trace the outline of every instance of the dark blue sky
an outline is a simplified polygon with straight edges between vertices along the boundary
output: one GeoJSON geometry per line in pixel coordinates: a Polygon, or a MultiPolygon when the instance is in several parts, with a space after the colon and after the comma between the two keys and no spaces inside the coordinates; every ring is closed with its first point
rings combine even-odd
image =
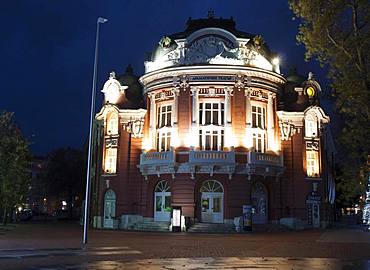
{"type": "Polygon", "coordinates": [[[299,72],[303,74],[313,71],[320,82],[325,81],[325,74],[317,63],[304,61],[304,46],[297,46],[295,38],[298,22],[293,20],[286,0],[273,0],[269,1],[247,0],[234,1],[230,0],[189,0],[185,1],[173,0],[113,0],[107,1],[85,0],[57,1],[35,0],[11,0],[0,3],[0,17],[2,21],[0,25],[1,40],[0,45],[1,73],[0,110],[14,111],[16,119],[27,138],[33,142],[32,149],[33,153],[41,155],[59,147],[81,147],[86,139],[88,130],[90,98],[92,79],[96,24],[97,17],[102,16],[110,20],[102,26],[101,32],[97,93],[100,101],[102,94],[100,90],[111,69],[121,74],[128,64],[132,64],[137,75],[142,75],[144,70],[143,64],[146,52],[150,52],[163,35],[167,35],[184,30],[188,17],[197,18],[206,17],[208,10],[212,9],[216,17],[228,18],[233,16],[239,30],[262,35],[272,50],[280,55],[282,72],[286,74],[292,65],[297,67],[299,72]]]}

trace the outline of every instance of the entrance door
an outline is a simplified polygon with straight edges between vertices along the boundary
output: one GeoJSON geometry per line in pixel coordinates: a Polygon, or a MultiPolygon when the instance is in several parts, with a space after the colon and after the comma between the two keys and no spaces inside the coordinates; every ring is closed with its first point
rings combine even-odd
{"type": "Polygon", "coordinates": [[[171,195],[170,188],[167,182],[166,181],[162,181],[157,184],[157,185],[155,189],[154,200],[154,220],[157,221],[170,221],[172,208],[171,207],[171,195]]]}
{"type": "Polygon", "coordinates": [[[268,220],[267,205],[268,207],[267,192],[265,187],[262,183],[258,182],[252,186],[252,189],[251,198],[253,209],[254,207],[254,212],[252,216],[252,220],[254,224],[267,224],[268,220]]]}
{"type": "Polygon", "coordinates": [[[223,223],[223,190],[222,186],[219,182],[215,181],[205,181],[200,189],[201,193],[201,211],[202,209],[201,216],[202,222],[215,223],[223,223]]]}
{"type": "Polygon", "coordinates": [[[104,214],[103,227],[106,228],[113,228],[114,226],[115,209],[116,199],[115,192],[114,194],[113,190],[109,190],[105,193],[104,202],[104,214]]]}

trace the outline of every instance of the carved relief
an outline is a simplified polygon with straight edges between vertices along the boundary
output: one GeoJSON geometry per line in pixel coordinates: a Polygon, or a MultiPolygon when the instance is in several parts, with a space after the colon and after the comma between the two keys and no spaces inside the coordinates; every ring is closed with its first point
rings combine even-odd
{"type": "Polygon", "coordinates": [[[124,129],[126,129],[126,131],[132,134],[134,138],[141,138],[143,135],[142,130],[143,132],[144,118],[140,118],[142,119],[138,119],[130,121],[129,122],[124,124],[124,129]]]}
{"type": "Polygon", "coordinates": [[[215,60],[216,62],[218,59],[227,60],[240,60],[240,54],[238,46],[236,49],[234,44],[228,40],[215,36],[207,36],[192,42],[185,52],[185,64],[210,63],[215,60]]]}
{"type": "Polygon", "coordinates": [[[297,133],[298,130],[297,129],[290,121],[279,121],[279,125],[281,133],[281,139],[284,140],[289,140],[293,135],[297,133]]]}

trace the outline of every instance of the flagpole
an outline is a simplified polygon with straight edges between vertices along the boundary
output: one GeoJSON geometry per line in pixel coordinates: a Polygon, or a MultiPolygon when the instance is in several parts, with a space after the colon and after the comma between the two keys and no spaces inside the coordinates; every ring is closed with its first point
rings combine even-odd
{"type": "Polygon", "coordinates": [[[95,106],[96,84],[97,71],[98,57],[98,49],[100,25],[108,21],[107,19],[100,17],[97,19],[96,34],[95,47],[94,66],[93,77],[92,88],[91,101],[90,118],[89,135],[87,167],[86,184],[85,200],[84,211],[84,217],[83,240],[83,245],[87,244],[87,235],[89,219],[89,208],[90,188],[90,184],[91,180],[90,175],[91,171],[92,151],[92,138],[93,122],[95,111],[95,106]]]}

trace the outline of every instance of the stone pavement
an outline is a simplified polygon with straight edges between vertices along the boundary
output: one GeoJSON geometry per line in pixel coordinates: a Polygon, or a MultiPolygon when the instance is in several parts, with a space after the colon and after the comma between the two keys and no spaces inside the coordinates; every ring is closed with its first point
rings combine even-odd
{"type": "Polygon", "coordinates": [[[357,230],[313,230],[297,232],[272,232],[268,233],[258,232],[247,234],[206,234],[134,232],[95,230],[89,232],[89,244],[85,247],[81,246],[82,230],[78,225],[71,223],[59,223],[33,224],[21,224],[14,230],[0,236],[0,269],[144,269],[276,269],[369,269],[370,251],[370,233],[357,230]]]}

